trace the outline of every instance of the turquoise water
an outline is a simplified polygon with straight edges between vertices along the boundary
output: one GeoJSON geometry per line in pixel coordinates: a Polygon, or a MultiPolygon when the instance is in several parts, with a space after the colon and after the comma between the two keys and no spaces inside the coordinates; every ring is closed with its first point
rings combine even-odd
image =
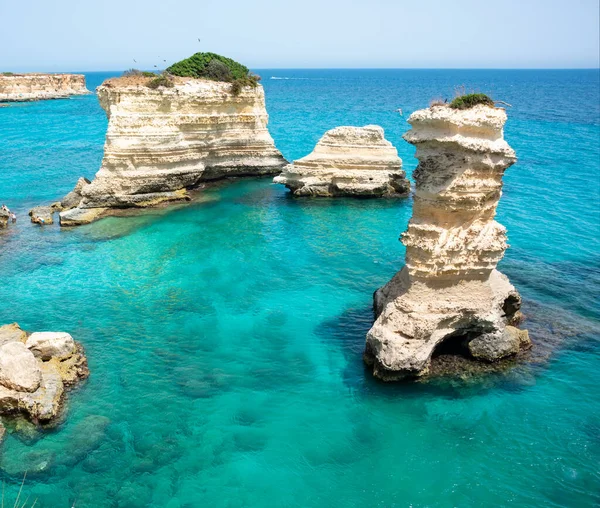
{"type": "MultiPolygon", "coordinates": [[[[294,200],[267,180],[247,180],[208,191],[199,202],[127,218],[111,218],[74,230],[32,227],[25,218],[30,206],[63,197],[81,175],[91,178],[99,167],[107,119],[94,96],[0,107],[0,198],[19,214],[18,226],[0,234],[0,322],[18,321],[26,330],[65,329],[85,345],[92,374],[86,384],[70,394],[66,422],[46,434],[6,437],[0,459],[7,500],[16,497],[25,470],[29,470],[22,493],[39,506],[228,506],[592,506],[600,504],[600,308],[600,103],[599,71],[290,71],[262,71],[273,138],[288,160],[307,154],[324,131],[338,125],[380,124],[398,149],[409,174],[415,167],[412,147],[401,140],[408,114],[436,97],[451,97],[456,84],[487,92],[512,105],[505,135],[520,159],[508,172],[497,219],[508,227],[511,247],[500,266],[522,293],[529,327],[543,360],[482,381],[387,385],[374,381],[360,360],[366,332],[372,323],[371,294],[403,265],[404,249],[397,239],[411,215],[411,201],[294,200]]],[[[112,74],[88,74],[90,89],[112,74]]]]}

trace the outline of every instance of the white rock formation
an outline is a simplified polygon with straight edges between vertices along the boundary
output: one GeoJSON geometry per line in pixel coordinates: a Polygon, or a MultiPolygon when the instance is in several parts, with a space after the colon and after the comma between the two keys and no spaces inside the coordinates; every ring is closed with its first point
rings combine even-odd
{"type": "Polygon", "coordinates": [[[128,77],[107,80],[98,89],[98,97],[109,118],[104,157],[99,171],[91,184],[78,183],[81,199],[77,206],[60,214],[61,225],[74,225],[91,222],[112,208],[143,207],[152,206],[166,201],[187,199],[187,190],[199,186],[202,182],[237,176],[254,176],[278,173],[286,163],[267,130],[268,116],[265,108],[264,93],[262,86],[244,88],[238,96],[231,95],[229,83],[189,78],[174,78],[174,87],[152,89],[146,86],[150,78],[128,77]]]}
{"type": "Polygon", "coordinates": [[[417,147],[416,156],[420,163],[413,174],[416,184],[413,214],[402,240],[406,248],[406,265],[387,285],[377,291],[374,298],[376,321],[367,336],[365,361],[373,366],[375,376],[388,380],[427,374],[434,348],[443,342],[450,341],[467,355],[487,361],[494,361],[512,354],[529,345],[528,335],[513,328],[506,329],[506,324],[516,324],[520,318],[520,297],[506,277],[495,269],[507,248],[505,228],[494,220],[497,205],[500,198],[503,172],[516,161],[515,153],[502,137],[506,114],[503,109],[480,106],[465,110],[457,110],[443,105],[414,112],[409,119],[412,129],[403,137],[417,147]]]}
{"type": "Polygon", "coordinates": [[[27,392],[34,392],[40,386],[41,378],[41,370],[32,352],[21,342],[10,342],[0,346],[0,384],[10,389],[27,392]]]}
{"type": "Polygon", "coordinates": [[[8,415],[20,412],[36,423],[46,423],[52,421],[59,415],[63,405],[65,388],[74,384],[89,375],[86,359],[81,346],[75,342],[69,334],[61,332],[39,332],[28,335],[16,324],[0,326],[0,415],[8,415]]]}
{"type": "Polygon", "coordinates": [[[46,74],[38,73],[22,74],[0,73],[0,102],[14,102],[64,98],[75,95],[80,95],[92,93],[86,87],[85,76],[81,74],[46,74]]]}
{"type": "Polygon", "coordinates": [[[76,349],[76,345],[71,335],[64,332],[35,332],[30,335],[26,342],[26,347],[37,357],[45,361],[49,360],[53,357],[63,360],[73,355],[76,349]]]}
{"type": "Polygon", "coordinates": [[[285,167],[281,175],[275,177],[274,182],[283,184],[290,188],[295,196],[352,196],[365,197],[402,196],[409,193],[410,185],[402,168],[402,162],[392,144],[385,139],[383,130],[380,126],[370,125],[363,127],[338,127],[326,132],[317,144],[313,152],[285,167]]]}

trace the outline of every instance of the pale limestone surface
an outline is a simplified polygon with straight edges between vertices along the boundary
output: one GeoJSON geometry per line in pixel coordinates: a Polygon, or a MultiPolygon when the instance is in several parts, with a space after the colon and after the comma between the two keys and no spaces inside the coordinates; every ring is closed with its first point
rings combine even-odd
{"type": "Polygon", "coordinates": [[[46,74],[38,73],[6,75],[0,73],[0,102],[15,102],[65,98],[75,95],[80,95],[92,93],[86,87],[85,76],[81,74],[46,74]]]}
{"type": "Polygon", "coordinates": [[[343,126],[335,128],[326,132],[316,145],[313,152],[285,167],[281,175],[274,178],[274,182],[284,184],[297,196],[319,196],[326,197],[345,196],[366,197],[403,196],[409,193],[410,185],[402,168],[402,162],[392,144],[385,139],[383,129],[375,124],[362,127],[343,126]]]}
{"type": "Polygon", "coordinates": [[[97,90],[100,103],[107,113],[109,120],[102,165],[91,184],[79,185],[81,200],[74,209],[61,212],[61,225],[75,225],[93,221],[115,208],[148,207],[164,202],[188,198],[187,190],[197,187],[207,181],[240,176],[257,176],[279,173],[286,162],[275,146],[267,128],[268,119],[262,86],[244,88],[238,96],[231,95],[229,83],[178,77],[173,88],[162,87],[150,89],[141,81],[137,82],[121,78],[106,81],[97,90]]]}
{"type": "Polygon", "coordinates": [[[517,323],[520,318],[520,296],[505,276],[495,269],[507,248],[505,228],[494,220],[497,205],[500,198],[503,172],[516,161],[515,153],[503,138],[503,127],[507,117],[504,110],[480,105],[468,110],[455,110],[443,105],[414,112],[409,119],[412,128],[404,138],[416,146],[419,165],[413,174],[416,184],[413,214],[402,240],[406,248],[406,264],[387,285],[377,291],[374,298],[377,319],[367,336],[365,360],[374,367],[374,375],[389,380],[410,376],[422,376],[428,372],[432,353],[439,344],[447,340],[462,340],[466,350],[478,359],[493,361],[516,353],[520,347],[527,347],[526,341],[519,342],[514,333],[505,333],[506,325],[517,323]],[[476,340],[470,348],[468,342],[476,340]]]}
{"type": "Polygon", "coordinates": [[[63,360],[73,355],[76,348],[75,342],[70,334],[63,332],[33,332],[26,341],[26,346],[35,356],[44,360],[49,360],[53,357],[63,360]]]}
{"type": "Polygon", "coordinates": [[[10,342],[0,346],[0,384],[9,389],[24,392],[34,392],[40,386],[41,378],[41,374],[40,367],[33,354],[22,342],[10,342]]]}
{"type": "Polygon", "coordinates": [[[86,359],[81,345],[77,344],[69,334],[62,332],[39,332],[28,335],[16,323],[0,327],[0,415],[20,413],[35,423],[47,423],[57,419],[63,406],[65,388],[74,384],[89,375],[86,359]]]}

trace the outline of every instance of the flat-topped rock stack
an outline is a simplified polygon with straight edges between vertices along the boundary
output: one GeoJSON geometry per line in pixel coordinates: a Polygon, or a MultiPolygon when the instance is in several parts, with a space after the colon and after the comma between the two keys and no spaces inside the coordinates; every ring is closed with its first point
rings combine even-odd
{"type": "MultiPolygon", "coordinates": [[[[81,345],[74,341],[69,333],[59,332],[39,332],[28,334],[15,323],[0,327],[0,415],[8,415],[21,414],[36,424],[49,424],[58,418],[64,404],[65,389],[73,385],[89,375],[86,358],[81,345]]],[[[0,436],[3,429],[0,423],[0,436]]]]}
{"type": "Polygon", "coordinates": [[[380,126],[370,125],[363,127],[338,127],[326,132],[316,145],[313,152],[285,167],[281,175],[275,177],[274,182],[284,184],[297,196],[314,196],[331,197],[344,196],[367,197],[379,197],[406,196],[410,190],[410,185],[402,168],[402,162],[392,144],[385,139],[383,130],[380,126]]]}
{"type": "Polygon", "coordinates": [[[507,113],[502,109],[479,105],[469,109],[459,110],[446,106],[436,106],[413,113],[408,121],[413,128],[403,137],[417,147],[416,156],[420,163],[413,174],[416,184],[413,214],[402,240],[406,248],[406,264],[389,283],[375,293],[374,306],[377,319],[367,336],[365,361],[373,366],[374,375],[385,380],[390,380],[427,374],[433,352],[441,343],[473,358],[491,362],[516,354],[522,348],[531,346],[527,333],[514,327],[520,320],[520,296],[505,276],[495,269],[507,248],[505,228],[494,220],[497,205],[501,195],[503,172],[516,161],[515,153],[502,137],[507,113]]]}
{"type": "Polygon", "coordinates": [[[73,208],[60,213],[61,226],[89,223],[115,208],[147,207],[170,201],[186,199],[189,191],[203,182],[236,176],[259,176],[279,173],[286,162],[275,146],[267,128],[268,119],[262,85],[244,87],[238,95],[231,94],[231,83],[172,76],[172,86],[147,87],[148,78],[123,77],[107,80],[97,90],[100,103],[108,115],[109,121],[102,165],[91,184],[79,184],[77,191],[80,198],[73,208]]]}
{"type": "Polygon", "coordinates": [[[86,88],[85,77],[83,74],[55,74],[33,73],[22,74],[6,73],[0,73],[0,102],[18,102],[65,98],[76,95],[82,95],[92,93],[86,88]]]}

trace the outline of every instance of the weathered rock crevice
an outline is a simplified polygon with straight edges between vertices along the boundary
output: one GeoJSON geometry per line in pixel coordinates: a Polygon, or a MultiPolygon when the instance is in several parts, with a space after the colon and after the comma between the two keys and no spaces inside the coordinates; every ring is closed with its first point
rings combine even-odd
{"type": "Polygon", "coordinates": [[[365,361],[373,367],[374,376],[387,380],[424,376],[428,373],[432,357],[449,351],[487,362],[494,362],[516,354],[531,345],[527,332],[515,328],[521,319],[519,294],[505,276],[495,269],[507,247],[505,228],[494,220],[497,204],[501,194],[503,172],[516,161],[515,153],[502,137],[506,114],[502,109],[480,106],[465,110],[456,110],[441,105],[412,113],[409,119],[412,128],[404,138],[417,147],[416,156],[420,163],[413,174],[416,184],[413,215],[401,240],[406,247],[406,265],[392,280],[374,294],[375,323],[367,335],[365,361]]]}

